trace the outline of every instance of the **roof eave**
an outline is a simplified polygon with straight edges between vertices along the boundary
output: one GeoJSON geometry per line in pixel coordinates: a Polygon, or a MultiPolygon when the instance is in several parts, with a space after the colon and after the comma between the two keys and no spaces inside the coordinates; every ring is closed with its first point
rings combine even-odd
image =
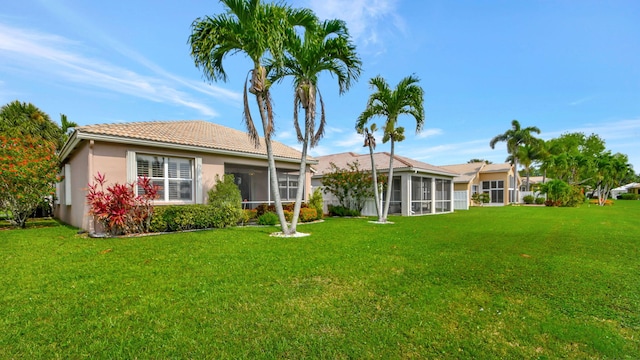
{"type": "MultiPolygon", "coordinates": [[[[190,145],[131,138],[111,135],[84,133],[75,130],[71,137],[62,149],[60,158],[62,162],[73,150],[81,140],[93,140],[142,146],[159,147],[169,147],[180,150],[198,152],[236,156],[241,156],[256,159],[267,159],[267,155],[230,150],[219,149],[190,145]]],[[[274,160],[282,162],[300,163],[300,159],[280,156],[274,156],[274,160]]],[[[318,160],[307,158],[306,164],[310,165],[314,165],[318,164],[318,160]]]]}

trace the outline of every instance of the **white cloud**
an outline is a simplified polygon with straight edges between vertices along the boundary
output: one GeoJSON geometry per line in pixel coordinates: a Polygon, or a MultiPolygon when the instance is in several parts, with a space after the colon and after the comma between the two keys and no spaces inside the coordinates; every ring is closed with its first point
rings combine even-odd
{"type": "MultiPolygon", "coordinates": [[[[89,87],[100,88],[157,102],[168,103],[193,109],[206,116],[213,117],[218,115],[217,111],[178,88],[189,88],[213,97],[239,101],[240,95],[220,88],[198,84],[190,80],[186,80],[165,71],[150,62],[146,62],[147,67],[161,76],[151,76],[143,75],[98,59],[86,57],[80,53],[78,43],[60,36],[8,26],[0,23],[0,66],[8,66],[20,68],[24,71],[37,72],[62,82],[69,81],[89,87]]],[[[144,58],[137,59],[143,62],[144,58]]]]}
{"type": "Polygon", "coordinates": [[[339,0],[308,0],[307,5],[322,19],[330,19],[337,18],[342,19],[346,22],[351,35],[355,40],[361,42],[365,45],[373,45],[381,43],[380,34],[383,26],[393,24],[394,30],[404,32],[406,27],[404,20],[397,14],[396,10],[397,0],[353,0],[349,1],[339,0]]]}
{"type": "Polygon", "coordinates": [[[432,128],[428,129],[425,129],[416,135],[417,138],[422,139],[435,136],[441,135],[443,134],[443,130],[438,128],[432,128]]]}
{"type": "Polygon", "coordinates": [[[588,96],[569,103],[570,106],[575,106],[589,101],[595,98],[595,96],[588,96]]]}

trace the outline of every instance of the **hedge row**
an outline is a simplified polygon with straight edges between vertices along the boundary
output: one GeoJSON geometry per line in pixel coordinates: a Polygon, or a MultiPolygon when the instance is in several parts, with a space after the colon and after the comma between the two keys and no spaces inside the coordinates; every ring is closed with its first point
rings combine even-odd
{"type": "Polygon", "coordinates": [[[237,208],[230,204],[225,204],[218,206],[195,204],[190,205],[182,205],[160,206],[155,207],[151,222],[150,231],[155,232],[168,232],[197,229],[220,228],[236,225],[241,218],[242,214],[242,210],[237,208]]]}

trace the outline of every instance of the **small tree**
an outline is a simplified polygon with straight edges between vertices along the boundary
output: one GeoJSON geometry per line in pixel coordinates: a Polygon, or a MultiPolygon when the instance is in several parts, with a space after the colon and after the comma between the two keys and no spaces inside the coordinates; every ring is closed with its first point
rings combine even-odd
{"type": "MultiPolygon", "coordinates": [[[[370,199],[374,194],[372,185],[371,172],[360,169],[358,161],[352,163],[348,163],[346,168],[340,168],[333,163],[330,164],[331,172],[327,174],[323,177],[322,183],[325,188],[324,193],[331,192],[338,198],[340,205],[346,208],[360,212],[364,207],[366,200],[370,199]]],[[[385,178],[380,181],[384,182],[385,178]]]]}
{"type": "Polygon", "coordinates": [[[316,188],[311,196],[310,196],[308,205],[310,206],[308,207],[315,209],[317,214],[316,219],[321,219],[323,216],[323,208],[324,206],[323,201],[322,192],[320,188],[316,188]]]}
{"type": "Polygon", "coordinates": [[[234,175],[230,174],[226,174],[221,178],[216,174],[216,184],[208,193],[209,198],[208,201],[211,206],[223,209],[231,214],[232,217],[236,217],[239,222],[241,219],[243,214],[242,207],[242,199],[241,192],[234,180],[235,180],[234,175]]]}
{"type": "Polygon", "coordinates": [[[42,203],[45,198],[54,194],[55,186],[57,179],[57,158],[55,154],[55,143],[27,135],[19,138],[11,138],[0,135],[0,209],[11,211],[10,222],[17,227],[25,228],[27,218],[31,216],[38,205],[42,203]]]}

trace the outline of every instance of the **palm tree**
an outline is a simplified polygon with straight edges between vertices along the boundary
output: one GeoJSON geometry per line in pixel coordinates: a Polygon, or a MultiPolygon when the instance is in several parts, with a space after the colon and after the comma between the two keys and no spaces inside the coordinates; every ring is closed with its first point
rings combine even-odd
{"type": "MultiPolygon", "coordinates": [[[[526,176],[526,191],[530,191],[530,177],[531,167],[534,163],[542,160],[544,155],[544,142],[539,139],[534,139],[531,143],[520,146],[518,150],[517,158],[519,159],[525,170],[526,176]]],[[[511,162],[514,160],[511,154],[506,160],[511,162]]]]}
{"type": "Polygon", "coordinates": [[[518,198],[518,188],[517,184],[518,168],[518,152],[521,145],[529,144],[536,138],[530,133],[540,133],[540,129],[534,126],[532,127],[522,128],[518,120],[512,120],[512,128],[508,130],[504,133],[496,136],[490,141],[490,147],[494,150],[496,143],[505,141],[507,145],[507,150],[511,157],[514,168],[514,175],[516,180],[515,193],[515,199],[511,199],[511,202],[516,202],[518,198]]]}
{"type": "Polygon", "coordinates": [[[374,159],[374,152],[376,145],[376,140],[374,134],[377,130],[377,126],[374,122],[369,128],[365,126],[361,128],[355,129],[364,136],[364,147],[368,147],[370,152],[371,163],[375,205],[377,214],[379,219],[383,218],[382,214],[382,210],[380,207],[380,196],[378,186],[377,171],[374,159]]]}
{"type": "Polygon", "coordinates": [[[355,51],[355,47],[350,40],[345,22],[341,20],[327,20],[306,30],[303,37],[291,33],[286,49],[288,54],[284,59],[282,66],[268,66],[271,82],[277,82],[288,76],[293,77],[294,93],[294,126],[296,130],[298,141],[302,144],[300,169],[296,196],[290,232],[295,233],[304,190],[303,186],[306,170],[306,159],[308,147],[315,147],[323,136],[326,121],[324,103],[318,87],[318,80],[321,73],[327,72],[337,77],[340,95],[346,92],[359,77],[362,64],[355,51]],[[305,117],[303,130],[297,115],[300,108],[304,109],[305,117]],[[319,99],[320,109],[320,121],[316,130],[316,110],[319,99]]]}
{"type": "Polygon", "coordinates": [[[77,123],[68,120],[66,115],[64,114],[60,114],[60,118],[61,124],[63,143],[66,143],[67,140],[73,131],[73,128],[77,127],[78,125],[77,123]]]}
{"type": "Polygon", "coordinates": [[[202,70],[208,81],[228,80],[223,65],[223,59],[228,55],[243,53],[251,59],[253,66],[249,72],[250,78],[250,87],[245,79],[243,102],[244,106],[243,117],[250,139],[256,147],[260,147],[260,139],[249,109],[248,92],[255,96],[261,119],[268,161],[272,192],[277,214],[284,234],[289,234],[289,229],[283,212],[271,139],[274,132],[273,112],[270,93],[271,84],[267,77],[267,71],[264,65],[268,61],[275,66],[281,66],[283,62],[286,40],[294,30],[295,26],[311,27],[314,23],[315,17],[309,9],[297,10],[284,5],[271,3],[263,4],[258,0],[220,0],[226,8],[225,13],[211,17],[197,18],[192,24],[192,33],[189,38],[191,54],[197,67],[202,70]]]}
{"type": "Polygon", "coordinates": [[[370,80],[370,85],[375,91],[369,97],[366,108],[357,120],[356,129],[361,133],[367,122],[374,117],[379,116],[387,117],[383,130],[383,143],[391,141],[388,182],[385,204],[380,222],[386,222],[391,199],[393,176],[394,146],[396,141],[400,141],[404,140],[404,127],[396,127],[399,116],[404,114],[412,116],[416,122],[416,133],[421,131],[424,121],[424,90],[417,84],[419,80],[416,76],[412,75],[404,78],[399,82],[395,89],[391,89],[386,81],[380,76],[375,77],[370,80]]]}

